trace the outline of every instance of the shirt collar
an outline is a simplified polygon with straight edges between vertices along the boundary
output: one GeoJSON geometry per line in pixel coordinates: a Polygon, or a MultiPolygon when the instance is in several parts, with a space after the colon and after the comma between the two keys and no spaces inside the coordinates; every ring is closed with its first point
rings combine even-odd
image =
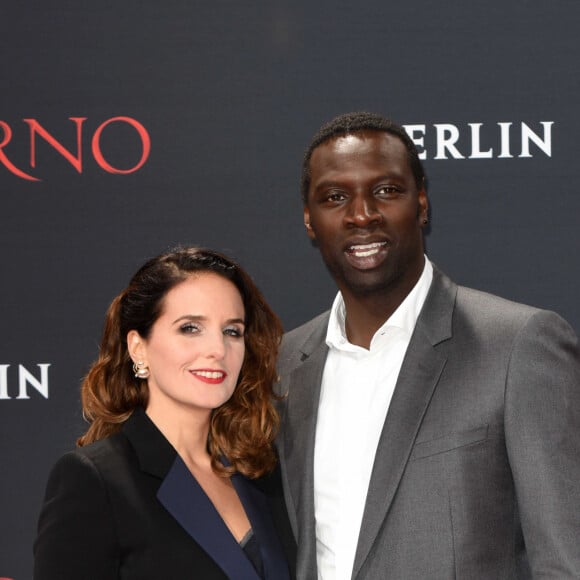
{"type": "MultiPolygon", "coordinates": [[[[416,284],[396,310],[383,324],[376,332],[371,342],[371,351],[378,337],[384,335],[388,328],[398,328],[402,330],[410,337],[413,332],[420,312],[427,296],[433,277],[433,266],[426,256],[423,272],[416,284]]],[[[345,322],[345,304],[340,290],[336,296],[332,306],[327,330],[326,343],[331,348],[352,351],[360,351],[361,347],[351,344],[346,337],[345,322]]]]}

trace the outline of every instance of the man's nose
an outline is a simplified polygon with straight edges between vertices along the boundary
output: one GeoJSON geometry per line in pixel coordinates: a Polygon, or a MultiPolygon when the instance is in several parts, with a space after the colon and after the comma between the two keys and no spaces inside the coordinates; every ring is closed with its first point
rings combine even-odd
{"type": "Polygon", "coordinates": [[[376,202],[373,198],[366,196],[358,196],[353,198],[346,216],[347,224],[357,227],[368,227],[369,225],[381,222],[383,218],[377,207],[376,202]]]}

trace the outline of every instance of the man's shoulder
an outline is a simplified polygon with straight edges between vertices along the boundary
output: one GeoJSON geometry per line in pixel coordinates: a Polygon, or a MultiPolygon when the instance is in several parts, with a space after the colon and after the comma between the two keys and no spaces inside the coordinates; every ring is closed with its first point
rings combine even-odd
{"type": "Polygon", "coordinates": [[[506,315],[520,317],[529,317],[541,311],[540,308],[516,301],[484,291],[464,286],[458,286],[457,301],[457,306],[476,312],[481,312],[487,315],[494,313],[500,316],[506,315]]]}
{"type": "Polygon", "coordinates": [[[330,310],[327,310],[301,325],[284,334],[281,346],[286,347],[306,340],[314,334],[321,332],[325,332],[327,327],[330,314],[330,310]]]}
{"type": "Polygon", "coordinates": [[[452,325],[456,332],[460,328],[483,333],[487,332],[497,337],[503,335],[512,336],[524,328],[530,328],[550,326],[567,326],[566,322],[556,313],[551,311],[496,295],[489,292],[461,285],[457,285],[442,272],[436,269],[431,293],[426,303],[423,320],[427,320],[431,326],[437,323],[442,323],[446,315],[440,312],[447,311],[451,317],[452,325]]]}
{"type": "Polygon", "coordinates": [[[279,360],[286,361],[296,355],[304,352],[304,350],[324,342],[330,314],[330,310],[320,314],[307,322],[284,334],[281,345],[279,360]]]}
{"type": "Polygon", "coordinates": [[[431,290],[436,300],[426,300],[440,307],[442,303],[438,299],[443,296],[443,301],[451,300],[456,308],[465,313],[477,316],[481,315],[485,317],[494,316],[503,316],[530,317],[541,309],[529,305],[511,300],[489,292],[458,284],[451,279],[434,265],[434,277],[431,290]]]}
{"type": "Polygon", "coordinates": [[[481,332],[487,332],[499,341],[501,336],[514,337],[523,333],[538,336],[545,333],[562,332],[571,336],[575,334],[569,325],[558,313],[545,309],[507,299],[487,292],[466,287],[459,286],[458,290],[454,317],[456,327],[460,326],[476,329],[481,332]]]}

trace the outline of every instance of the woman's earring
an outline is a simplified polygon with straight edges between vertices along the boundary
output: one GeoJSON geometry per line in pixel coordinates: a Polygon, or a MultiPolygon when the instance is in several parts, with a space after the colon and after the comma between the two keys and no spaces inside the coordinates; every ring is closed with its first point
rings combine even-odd
{"type": "Polygon", "coordinates": [[[146,367],[143,361],[139,361],[133,364],[133,368],[134,376],[139,379],[146,379],[150,376],[150,372],[148,367],[146,367]]]}

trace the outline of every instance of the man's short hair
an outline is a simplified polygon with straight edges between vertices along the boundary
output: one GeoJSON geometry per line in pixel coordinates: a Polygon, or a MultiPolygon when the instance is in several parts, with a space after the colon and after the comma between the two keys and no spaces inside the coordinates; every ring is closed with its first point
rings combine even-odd
{"type": "Polygon", "coordinates": [[[404,128],[389,119],[378,114],[366,112],[352,112],[338,116],[322,126],[314,136],[305,154],[302,167],[301,188],[302,200],[306,203],[310,184],[310,161],[314,150],[324,143],[336,137],[367,131],[379,131],[388,133],[399,138],[407,149],[410,168],[411,168],[418,190],[425,184],[425,173],[416,147],[404,128]]]}

